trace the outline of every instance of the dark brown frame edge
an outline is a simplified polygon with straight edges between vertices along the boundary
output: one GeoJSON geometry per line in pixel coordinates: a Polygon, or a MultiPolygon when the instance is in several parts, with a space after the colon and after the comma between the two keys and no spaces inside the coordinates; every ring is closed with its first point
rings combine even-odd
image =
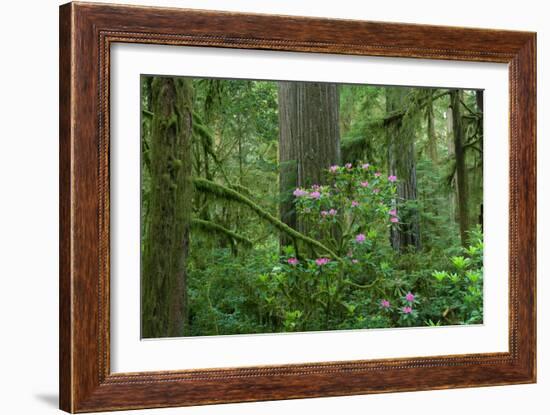
{"type": "Polygon", "coordinates": [[[77,3],[60,6],[60,408],[69,412],[82,412],[343,395],[536,382],[536,210],[536,33],[343,20],[245,14],[177,9],[77,3]],[[120,374],[110,374],[109,361],[109,53],[112,42],[202,46],[344,54],[509,63],[510,87],[510,315],[509,352],[420,358],[297,364],[293,365],[120,374]]]}

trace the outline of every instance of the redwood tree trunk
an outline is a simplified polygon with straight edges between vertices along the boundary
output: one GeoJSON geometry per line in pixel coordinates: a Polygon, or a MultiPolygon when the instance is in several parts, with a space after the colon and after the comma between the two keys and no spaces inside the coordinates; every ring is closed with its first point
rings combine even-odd
{"type": "Polygon", "coordinates": [[[464,144],[464,129],[462,117],[461,101],[462,97],[462,91],[458,90],[452,90],[450,94],[451,100],[452,120],[454,144],[456,169],[456,174],[458,197],[458,214],[461,242],[464,247],[467,243],[467,232],[469,229],[469,216],[468,193],[468,182],[465,157],[464,144]]]}
{"type": "Polygon", "coordinates": [[[430,158],[434,165],[438,164],[437,138],[435,127],[434,117],[433,90],[430,90],[426,112],[427,118],[428,147],[428,153],[430,158]]]}
{"type": "Polygon", "coordinates": [[[149,195],[149,220],[143,240],[141,286],[142,290],[142,337],[149,338],[181,336],[185,334],[187,319],[186,270],[186,259],[188,254],[190,217],[192,196],[191,169],[192,93],[191,80],[159,77],[154,79],[151,85],[151,108],[153,113],[150,143],[150,171],[151,189],[149,195]]]}
{"type": "MultiPolygon", "coordinates": [[[[297,223],[293,202],[292,191],[297,187],[305,187],[314,184],[322,184],[325,170],[331,165],[340,163],[339,101],[339,93],[337,84],[300,82],[278,82],[278,89],[280,138],[279,142],[280,188],[281,199],[280,206],[280,214],[281,220],[293,228],[302,231],[307,231],[302,224],[297,223]]],[[[281,238],[281,245],[290,243],[284,234],[281,238]]]]}
{"type": "Polygon", "coordinates": [[[399,209],[400,225],[391,227],[390,234],[391,246],[396,250],[401,251],[411,246],[418,250],[421,246],[418,210],[409,204],[416,202],[417,196],[417,186],[415,152],[414,140],[415,130],[410,113],[411,110],[403,112],[410,103],[408,97],[411,92],[410,88],[394,87],[387,87],[386,92],[386,108],[387,112],[386,125],[389,173],[398,177],[397,193],[399,209]]]}
{"type": "MultiPolygon", "coordinates": [[[[484,99],[484,94],[483,90],[476,90],[476,103],[478,112],[482,115],[478,123],[480,134],[482,138],[482,143],[481,148],[483,148],[483,141],[484,133],[483,129],[484,99]]],[[[478,221],[483,231],[483,197],[479,206],[479,212],[478,221]]],[[[483,183],[483,157],[480,157],[480,161],[482,166],[481,183],[483,183]]]]}

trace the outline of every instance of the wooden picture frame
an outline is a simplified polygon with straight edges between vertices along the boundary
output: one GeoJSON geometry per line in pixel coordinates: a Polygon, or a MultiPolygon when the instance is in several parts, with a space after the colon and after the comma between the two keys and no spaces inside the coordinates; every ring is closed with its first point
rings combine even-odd
{"type": "Polygon", "coordinates": [[[60,7],[60,408],[69,412],[83,412],[328,396],[526,383],[536,382],[536,34],[525,32],[265,15],[100,4],[70,3],[60,7]],[[110,373],[109,273],[110,269],[109,174],[109,92],[110,46],[116,42],[340,54],[505,63],[509,65],[510,142],[509,303],[509,352],[412,358],[293,364],[273,366],[135,373],[110,373]]]}

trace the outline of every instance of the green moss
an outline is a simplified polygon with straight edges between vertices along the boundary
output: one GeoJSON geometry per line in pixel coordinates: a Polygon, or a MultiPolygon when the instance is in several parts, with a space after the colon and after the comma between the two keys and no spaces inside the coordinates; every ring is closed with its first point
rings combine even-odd
{"type": "Polygon", "coordinates": [[[252,241],[245,237],[234,232],[233,231],[213,222],[199,219],[192,219],[191,226],[195,229],[202,230],[208,232],[213,232],[218,233],[224,235],[228,237],[236,242],[240,243],[248,247],[252,247],[253,244],[252,241]]]}
{"type": "Polygon", "coordinates": [[[206,179],[198,178],[194,178],[193,183],[197,191],[205,192],[220,198],[227,200],[235,201],[243,204],[247,206],[252,210],[261,218],[269,222],[280,231],[285,233],[291,237],[302,241],[313,247],[318,248],[330,255],[333,258],[341,261],[341,258],[333,251],[321,243],[293,229],[263,209],[249,198],[230,188],[206,179]]]}
{"type": "Polygon", "coordinates": [[[190,152],[192,129],[190,108],[192,97],[189,80],[154,77],[152,84],[152,102],[151,132],[148,154],[150,189],[147,195],[148,216],[143,235],[141,287],[142,287],[142,335],[147,338],[185,335],[188,321],[187,316],[186,264],[189,244],[189,233],[193,187],[189,179],[191,175],[190,152]]]}

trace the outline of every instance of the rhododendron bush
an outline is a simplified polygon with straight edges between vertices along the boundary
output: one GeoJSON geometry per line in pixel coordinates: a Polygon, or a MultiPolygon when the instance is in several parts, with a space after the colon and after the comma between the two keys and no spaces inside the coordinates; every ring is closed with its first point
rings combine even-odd
{"type": "MultiPolygon", "coordinates": [[[[444,258],[438,271],[430,268],[409,273],[402,271],[402,257],[392,249],[388,237],[388,228],[400,226],[398,212],[402,203],[396,196],[397,177],[383,174],[366,162],[358,165],[332,166],[327,172],[327,184],[295,189],[293,194],[299,221],[306,234],[321,243],[327,250],[302,244],[286,246],[280,256],[266,255],[262,264],[256,263],[249,268],[239,266],[239,272],[247,275],[248,289],[255,300],[253,308],[263,316],[263,328],[268,327],[270,331],[300,331],[345,329],[406,327],[422,325],[471,324],[482,322],[482,258],[483,248],[482,235],[479,230],[471,232],[471,245],[458,251],[461,255],[444,258]]],[[[242,324],[230,319],[223,332],[243,332],[242,324]]],[[[237,284],[235,296],[241,299],[243,286],[237,284]]],[[[224,275],[224,286],[235,284],[224,275]]],[[[231,257],[223,259],[225,266],[231,257]]],[[[212,271],[211,278],[218,279],[212,271]]]]}
{"type": "Polygon", "coordinates": [[[385,235],[387,228],[399,222],[396,206],[396,176],[386,176],[367,163],[360,163],[359,165],[331,166],[327,173],[327,185],[313,185],[307,189],[299,188],[294,191],[296,209],[302,229],[306,229],[309,236],[321,241],[339,256],[345,255],[352,260],[354,251],[360,252],[366,249],[372,252],[376,241],[385,235]]]}
{"type": "Polygon", "coordinates": [[[336,254],[333,258],[321,256],[313,250],[296,253],[296,247],[288,246],[279,264],[261,278],[264,285],[260,297],[266,301],[263,305],[270,314],[280,319],[286,330],[299,331],[356,328],[376,328],[442,324],[440,316],[460,316],[458,323],[482,322],[481,265],[482,241],[479,232],[474,235],[475,242],[464,252],[471,257],[451,257],[452,265],[463,271],[461,275],[451,271],[424,271],[430,289],[424,296],[410,292],[416,284],[406,283],[396,276],[402,274],[392,266],[399,260],[389,244],[387,228],[399,225],[396,195],[397,177],[385,175],[367,163],[361,165],[330,166],[327,185],[313,185],[309,188],[299,188],[294,191],[295,201],[302,227],[336,254]]]}

